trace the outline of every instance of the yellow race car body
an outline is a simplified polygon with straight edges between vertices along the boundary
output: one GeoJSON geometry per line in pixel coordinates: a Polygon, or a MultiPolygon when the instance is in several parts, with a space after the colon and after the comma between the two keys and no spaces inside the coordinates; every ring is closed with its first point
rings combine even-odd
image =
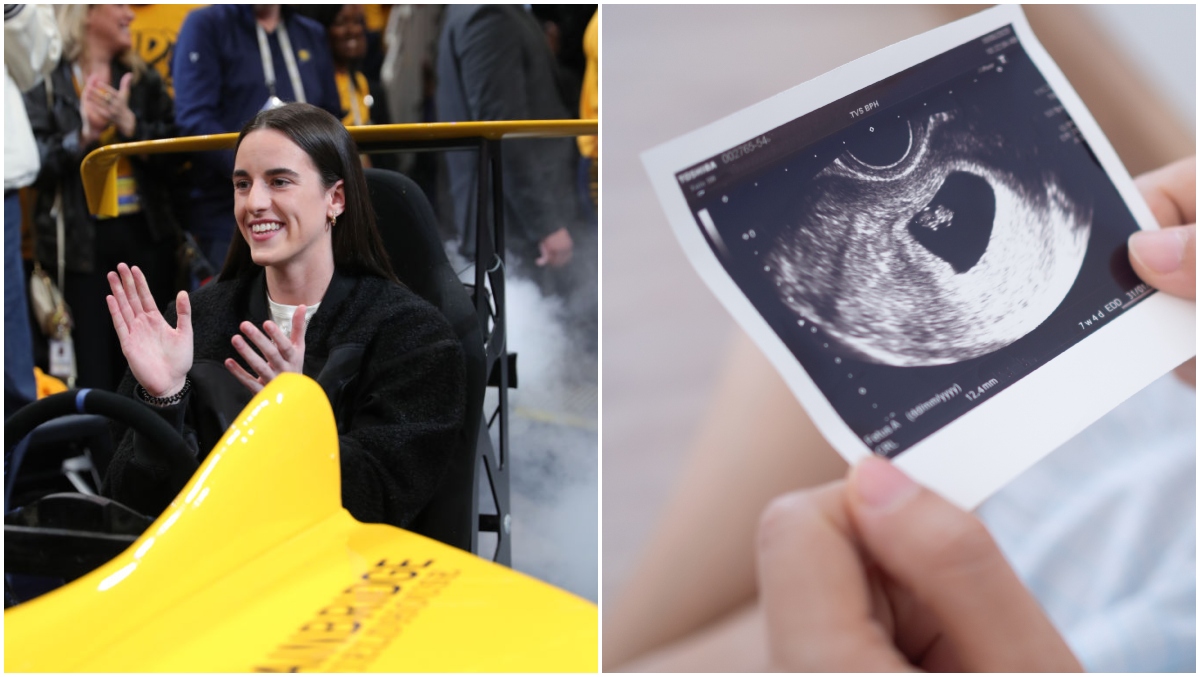
{"type": "Polygon", "coordinates": [[[342,507],[337,433],[332,412],[321,386],[304,376],[284,373],[252,400],[173,502],[133,545],[110,562],[61,588],[5,612],[5,670],[66,672],[351,671],[597,671],[598,611],[590,602],[458,549],[391,526],[359,523],[342,507]]]}

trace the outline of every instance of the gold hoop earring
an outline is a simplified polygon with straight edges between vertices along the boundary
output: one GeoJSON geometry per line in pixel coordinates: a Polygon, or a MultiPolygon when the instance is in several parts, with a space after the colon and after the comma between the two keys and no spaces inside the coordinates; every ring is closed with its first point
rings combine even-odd
{"type": "Polygon", "coordinates": [[[336,215],[334,215],[329,217],[328,224],[328,228],[331,228],[336,226],[336,215]]]}

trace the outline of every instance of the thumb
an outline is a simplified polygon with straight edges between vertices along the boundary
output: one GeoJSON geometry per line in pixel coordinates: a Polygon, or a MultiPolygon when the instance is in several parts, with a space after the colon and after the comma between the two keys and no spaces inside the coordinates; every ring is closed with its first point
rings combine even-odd
{"type": "Polygon", "coordinates": [[[1055,671],[1080,670],[1079,664],[1032,595],[1024,587],[978,519],[918,485],[885,460],[870,456],[851,470],[846,502],[862,544],[880,568],[928,609],[964,671],[1055,671]]]}
{"type": "Polygon", "coordinates": [[[1138,231],[1131,235],[1128,242],[1131,264],[1140,278],[1148,284],[1166,293],[1188,299],[1196,299],[1195,254],[1196,225],[1192,224],[1155,230],[1138,231]]]}
{"type": "Polygon", "coordinates": [[[873,610],[882,606],[856,543],[844,499],[844,484],[840,482],[775,498],[760,519],[757,543],[759,598],[765,620],[769,656],[775,668],[796,671],[899,671],[908,665],[889,640],[890,627],[875,620],[873,610]]]}
{"type": "Polygon", "coordinates": [[[131,73],[127,73],[122,76],[119,86],[118,95],[123,102],[128,102],[131,86],[133,74],[131,73]]]}
{"type": "Polygon", "coordinates": [[[297,306],[292,319],[290,341],[297,346],[303,346],[304,342],[306,315],[307,308],[304,304],[297,306]]]}
{"type": "Polygon", "coordinates": [[[190,299],[187,291],[180,291],[176,297],[177,324],[176,329],[190,336],[192,331],[190,299]]]}
{"type": "Polygon", "coordinates": [[[549,263],[550,259],[548,248],[544,243],[539,243],[539,252],[540,256],[535,260],[535,264],[540,267],[547,265],[549,263]]]}

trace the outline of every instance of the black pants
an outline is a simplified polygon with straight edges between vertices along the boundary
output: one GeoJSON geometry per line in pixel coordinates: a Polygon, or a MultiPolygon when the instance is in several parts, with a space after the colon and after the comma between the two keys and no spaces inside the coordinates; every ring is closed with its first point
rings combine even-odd
{"type": "Polygon", "coordinates": [[[64,295],[74,321],[73,337],[78,376],[76,386],[115,391],[128,367],[106,304],[106,297],[111,293],[106,275],[122,262],[139,267],[146,277],[155,301],[160,309],[168,303],[173,304],[177,292],[175,243],[169,237],[154,243],[144,215],[139,214],[96,221],[94,265],[91,273],[66,272],[64,295]]]}

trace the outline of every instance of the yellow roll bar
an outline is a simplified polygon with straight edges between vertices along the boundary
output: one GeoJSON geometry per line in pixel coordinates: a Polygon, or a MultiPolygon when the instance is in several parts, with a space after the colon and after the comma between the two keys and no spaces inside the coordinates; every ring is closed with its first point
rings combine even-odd
{"type": "MultiPolygon", "coordinates": [[[[353,126],[347,128],[362,152],[370,152],[373,144],[403,142],[421,143],[469,139],[492,140],[596,135],[598,131],[598,120],[565,120],[466,122],[353,126]]],[[[120,156],[205,151],[231,149],[236,143],[238,133],[219,134],[115,144],[98,148],[87,155],[81,164],[81,174],[89,211],[95,216],[117,216],[117,162],[120,156]]]]}

